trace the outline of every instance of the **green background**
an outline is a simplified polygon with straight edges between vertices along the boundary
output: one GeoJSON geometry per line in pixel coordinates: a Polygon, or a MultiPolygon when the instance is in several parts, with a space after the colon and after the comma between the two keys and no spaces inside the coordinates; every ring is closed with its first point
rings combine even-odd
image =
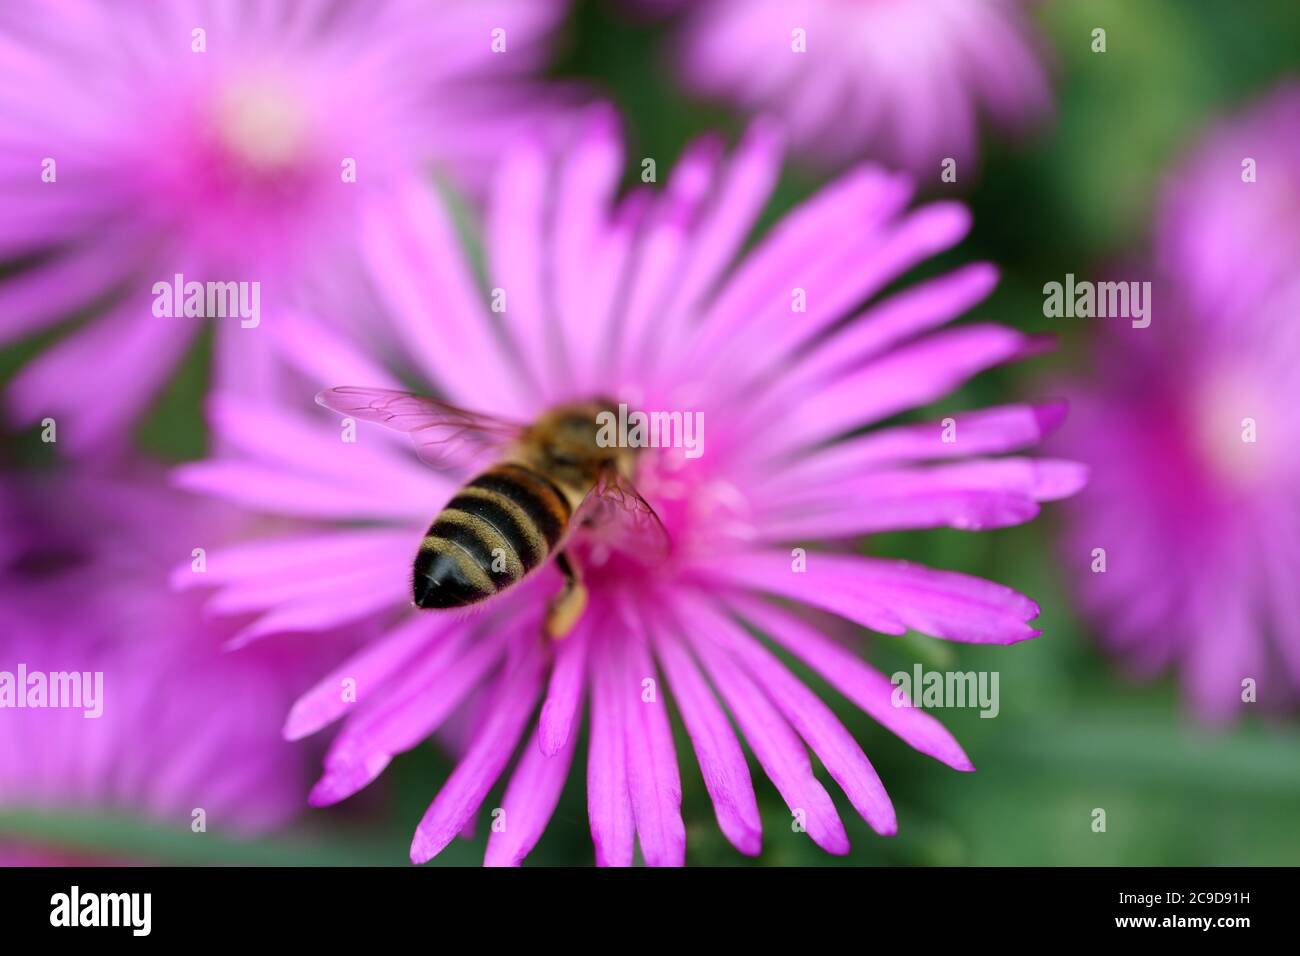
{"type": "MultiPolygon", "coordinates": [[[[689,863],[698,865],[1027,864],[1293,864],[1300,860],[1300,736],[1293,726],[1253,716],[1222,732],[1199,728],[1184,711],[1173,679],[1134,686],[1099,654],[1086,626],[1073,612],[1055,556],[1053,505],[1028,527],[979,534],[945,531],[887,535],[869,541],[867,549],[991,577],[1031,595],[1043,606],[1042,638],[1009,648],[972,648],[915,637],[870,639],[865,653],[888,673],[920,660],[930,667],[1000,671],[1001,714],[988,721],[972,710],[936,711],[980,769],[963,775],[909,749],[794,664],[834,707],[878,769],[898,809],[900,834],[885,840],[868,831],[824,772],[854,844],[850,857],[831,858],[791,829],[789,812],[766,779],[754,772],[765,830],[763,854],[752,862],[725,843],[678,721],[689,863]],[[1094,807],[1107,813],[1107,832],[1092,832],[1094,807]]],[[[1036,138],[1010,147],[986,135],[979,182],[962,193],[976,212],[973,236],[924,272],[980,258],[998,262],[1005,279],[976,314],[1032,332],[1057,331],[1062,345],[1057,355],[986,375],[944,407],[1041,396],[1054,371],[1076,365],[1086,350],[1087,324],[1042,318],[1042,282],[1143,250],[1154,196],[1165,171],[1215,118],[1268,91],[1300,66],[1300,3],[1157,0],[1051,1],[1034,7],[1051,49],[1058,114],[1036,138]],[[1107,29],[1108,52],[1091,53],[1091,30],[1107,29]]],[[[255,843],[166,831],[130,820],[0,813],[0,829],[73,847],[179,863],[404,864],[413,829],[450,765],[428,745],[396,760],[379,785],[334,809],[308,811],[292,830],[255,843]]],[[[615,16],[609,3],[583,2],[574,17],[556,75],[590,80],[616,100],[626,120],[632,156],[655,156],[664,170],[685,142],[704,130],[722,129],[734,137],[744,125],[724,110],[694,102],[674,88],[661,59],[665,32],[615,16]]],[[[205,448],[200,403],[205,387],[206,356],[200,348],[139,430],[142,446],[168,460],[198,457],[205,448]]],[[[586,864],[592,859],[585,804],[584,746],[556,815],[530,864],[586,864]]],[[[816,174],[789,168],[764,219],[770,223],[822,183],[816,174]]],[[[472,864],[482,859],[483,825],[475,841],[457,841],[433,865],[472,864]]],[[[0,352],[0,373],[7,378],[38,342],[0,352]]],[[[38,462],[42,448],[28,436],[11,436],[21,461],[38,462]]]]}

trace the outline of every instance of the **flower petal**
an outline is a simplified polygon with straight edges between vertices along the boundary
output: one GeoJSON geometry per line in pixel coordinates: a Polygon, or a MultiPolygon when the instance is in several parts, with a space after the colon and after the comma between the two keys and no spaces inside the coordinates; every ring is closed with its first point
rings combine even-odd
{"type": "Polygon", "coordinates": [[[311,792],[312,805],[327,805],[346,798],[374,781],[394,755],[414,747],[436,729],[500,661],[508,640],[518,632],[498,627],[485,633],[468,634],[463,630],[452,630],[393,687],[372,703],[359,709],[338,733],[325,760],[326,770],[311,792]]]}
{"type": "Polygon", "coordinates": [[[858,743],[824,703],[769,652],[762,647],[733,620],[720,613],[710,601],[694,600],[689,604],[688,619],[727,650],[737,663],[743,666],[819,758],[830,774],[840,785],[857,811],[878,834],[891,835],[897,832],[897,819],[892,804],[878,775],[858,743]]]}
{"type": "Polygon", "coordinates": [[[573,726],[582,702],[586,674],[588,641],[593,615],[587,615],[564,641],[559,643],[546,697],[542,707],[538,729],[538,742],[541,752],[547,756],[555,756],[568,745],[572,737],[573,726]]]}
{"type": "Polygon", "coordinates": [[[8,396],[17,421],[28,422],[48,416],[68,419],[60,426],[59,444],[76,456],[99,451],[104,444],[122,438],[128,422],[145,406],[189,346],[199,327],[193,319],[179,318],[159,321],[134,299],[63,338],[21,370],[9,386],[8,396]]]}
{"type": "Polygon", "coordinates": [[[699,568],[703,573],[737,584],[796,600],[843,616],[881,633],[902,634],[909,628],[937,637],[969,643],[1014,643],[1040,634],[1026,623],[1039,615],[1038,605],[1013,590],[985,580],[953,572],[939,571],[910,563],[828,553],[807,553],[805,571],[797,571],[790,556],[779,551],[737,556],[699,568]]]}
{"type": "Polygon", "coordinates": [[[895,687],[888,677],[870,666],[853,653],[822,634],[800,619],[768,602],[745,596],[732,599],[728,602],[743,617],[818,673],[821,677],[875,720],[919,752],[927,754],[958,770],[969,771],[976,769],[955,738],[935,717],[918,708],[895,706],[893,702],[895,687]]]}
{"type": "Polygon", "coordinates": [[[596,351],[604,346],[605,317],[603,309],[616,289],[609,275],[593,276],[592,265],[604,227],[605,212],[616,192],[625,164],[617,114],[607,103],[589,106],[580,120],[573,145],[567,149],[556,173],[552,228],[549,245],[549,274],[564,368],[578,383],[590,382],[598,356],[596,351]],[[604,294],[596,295],[598,286],[604,294]]]}
{"type": "Polygon", "coordinates": [[[852,229],[855,235],[869,235],[902,210],[913,192],[906,178],[891,175],[876,167],[863,166],[846,174],[790,212],[737,267],[710,304],[700,325],[699,352],[722,348],[736,336],[752,326],[753,318],[779,301],[788,309],[791,277],[807,273],[824,257],[827,235],[839,235],[841,230],[852,229]]]}
{"type": "Polygon", "coordinates": [[[431,651],[430,645],[453,623],[445,620],[431,620],[425,617],[414,617],[371,643],[318,682],[295,701],[285,721],[282,733],[286,740],[295,741],[315,733],[335,720],[363,701],[369,701],[371,692],[383,693],[383,685],[402,668],[417,657],[431,651]]]}
{"type": "Polygon", "coordinates": [[[277,354],[306,377],[315,391],[346,384],[380,388],[401,389],[403,384],[380,364],[374,362],[340,331],[297,311],[287,311],[277,314],[276,321],[267,325],[267,332],[275,340],[277,354]]]}
{"type": "Polygon", "coordinates": [[[781,508],[754,520],[765,539],[790,540],[814,538],[840,538],[879,531],[946,526],[968,530],[982,530],[1024,523],[1038,514],[1038,502],[1068,497],[1084,487],[1087,469],[1072,462],[1018,458],[977,459],[944,466],[875,471],[807,486],[781,503],[781,508]]]}
{"type": "MultiPolygon", "coordinates": [[[[213,459],[178,466],[173,472],[174,481],[179,487],[223,498],[256,511],[307,518],[324,518],[342,520],[383,520],[407,524],[412,521],[413,511],[409,498],[390,498],[356,487],[347,487],[330,482],[327,477],[295,475],[276,467],[240,461],[213,459]]],[[[419,535],[418,524],[413,533],[419,535]]]]}
{"type": "Polygon", "coordinates": [[[520,761],[513,773],[502,802],[500,828],[494,827],[489,837],[484,862],[488,866],[519,866],[541,837],[558,803],[573,760],[576,748],[576,736],[570,735],[561,745],[558,751],[549,755],[526,740],[520,761]]]}
{"type": "Polygon", "coordinates": [[[542,144],[529,139],[523,141],[502,159],[490,197],[485,240],[487,259],[491,274],[500,287],[508,290],[508,321],[506,332],[533,382],[544,389],[556,384],[551,363],[550,308],[543,276],[546,260],[544,233],[551,186],[547,151],[542,144]]]}
{"type": "Polygon", "coordinates": [[[536,703],[541,687],[541,653],[534,642],[524,650],[502,678],[488,717],[467,751],[422,818],[412,842],[410,856],[413,863],[424,863],[441,852],[469,822],[510,759],[536,703]]]}
{"type": "Polygon", "coordinates": [[[793,730],[752,679],[725,656],[720,647],[709,637],[690,640],[691,645],[735,718],[757,759],[811,839],[830,854],[843,855],[850,850],[848,838],[831,799],[813,773],[806,749],[793,730]]]}
{"type": "Polygon", "coordinates": [[[688,652],[674,639],[658,633],[655,638],[655,651],[663,667],[697,757],[706,788],[713,803],[719,827],[733,846],[748,856],[757,856],[761,850],[762,840],[761,820],[750,774],[740,743],[725,713],[688,652]]]}
{"type": "Polygon", "coordinates": [[[802,392],[814,384],[827,380],[916,336],[953,321],[991,294],[998,281],[998,271],[991,263],[977,262],[902,290],[873,305],[851,320],[838,333],[827,336],[806,356],[792,367],[777,387],[781,391],[802,392]]]}
{"type": "Polygon", "coordinates": [[[773,418],[769,426],[773,451],[787,455],[794,449],[814,445],[896,414],[940,399],[979,372],[1015,358],[1024,356],[1042,346],[1035,340],[1013,330],[990,324],[972,324],[930,335],[887,354],[791,407],[787,414],[773,418]]]}
{"type": "Polygon", "coordinates": [[[427,519],[430,498],[451,493],[454,487],[447,477],[418,463],[410,450],[368,440],[369,430],[354,441],[344,441],[337,424],[279,412],[273,407],[227,395],[215,395],[209,401],[209,419],[228,446],[228,452],[245,456],[255,463],[279,466],[289,473],[327,480],[369,496],[377,488],[383,488],[383,497],[405,501],[416,520],[427,519]]]}
{"type": "Polygon", "coordinates": [[[685,864],[685,830],[681,815],[681,781],[666,709],[666,696],[657,690],[659,680],[642,634],[634,627],[619,635],[621,648],[620,701],[625,711],[626,750],[629,794],[638,838],[646,864],[650,866],[680,866],[685,864]],[[648,701],[645,689],[647,679],[656,690],[648,701]]]}
{"type": "Polygon", "coordinates": [[[190,560],[174,567],[169,579],[170,586],[180,590],[198,586],[218,585],[254,578],[291,575],[311,577],[319,573],[345,565],[361,566],[373,560],[386,549],[411,548],[411,535],[406,531],[385,529],[345,529],[258,539],[207,550],[203,573],[196,573],[190,560]]]}
{"type": "Polygon", "coordinates": [[[367,210],[360,245],[380,294],[384,297],[406,349],[452,400],[480,411],[509,415],[528,409],[522,381],[505,357],[441,204],[424,183],[417,181],[383,204],[367,210]],[[493,383],[491,388],[482,388],[484,382],[493,383]]]}
{"type": "Polygon", "coordinates": [[[124,265],[117,248],[109,244],[93,244],[85,248],[5,278],[0,287],[0,345],[19,338],[35,330],[62,320],[80,306],[86,305],[122,278],[124,265]]]}
{"type": "Polygon", "coordinates": [[[741,247],[777,182],[781,163],[780,135],[776,124],[759,120],[751,124],[718,180],[710,205],[692,236],[690,252],[684,263],[683,272],[671,290],[672,299],[664,306],[670,322],[677,316],[693,315],[702,297],[712,288],[741,247]]]}
{"type": "Polygon", "coordinates": [[[631,866],[634,858],[635,829],[627,775],[625,712],[620,699],[615,664],[608,635],[602,634],[593,640],[591,650],[592,684],[591,727],[588,758],[588,808],[597,866],[631,866]]]}
{"type": "MultiPolygon", "coordinates": [[[[920,261],[957,243],[969,230],[972,221],[969,211],[959,203],[936,202],[909,213],[898,221],[876,231],[856,225],[841,242],[823,246],[822,255],[803,271],[787,274],[782,279],[805,294],[806,310],[798,322],[790,321],[791,300],[789,291],[771,301],[747,323],[739,339],[745,366],[771,380],[766,369],[785,369],[789,356],[846,317],[857,306],[920,261]]],[[[734,368],[728,378],[734,386],[748,383],[734,368]]],[[[737,355],[727,356],[728,363],[737,362],[737,355]]]]}
{"type": "Polygon", "coordinates": [[[1063,401],[1035,405],[1010,405],[954,413],[940,421],[878,429],[820,450],[814,455],[805,456],[779,472],[767,487],[785,492],[848,477],[882,465],[927,460],[940,460],[1018,451],[1036,444],[1049,435],[1063,422],[1067,412],[1067,404],[1063,401]]]}

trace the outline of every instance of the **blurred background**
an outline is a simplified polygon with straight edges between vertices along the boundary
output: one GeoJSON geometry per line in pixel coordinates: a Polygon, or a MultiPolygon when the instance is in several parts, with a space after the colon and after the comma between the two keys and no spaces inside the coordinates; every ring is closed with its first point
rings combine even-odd
{"type": "MultiPolygon", "coordinates": [[[[1054,507],[1041,520],[1020,528],[977,534],[944,530],[879,536],[864,548],[999,580],[1035,598],[1043,607],[1042,638],[1008,648],[959,646],[923,638],[875,639],[866,654],[886,674],[920,661],[930,668],[999,671],[1001,712],[982,720],[975,709],[936,711],[980,769],[963,775],[919,755],[843,701],[796,663],[795,672],[821,691],[868,753],[893,797],[901,823],[899,836],[881,840],[853,814],[844,817],[854,849],[847,858],[831,858],[789,827],[789,813],[766,777],[754,777],[766,830],[763,855],[750,862],[722,839],[694,760],[681,759],[690,865],[1184,865],[1293,864],[1300,859],[1300,733],[1294,725],[1251,714],[1224,731],[1199,728],[1182,709],[1173,679],[1134,685],[1100,654],[1086,624],[1073,612],[1057,559],[1054,507]],[[1094,807],[1107,813],[1107,832],[1092,832],[1094,807]]],[[[965,198],[976,213],[972,238],[922,270],[933,274],[975,259],[991,259],[1004,273],[996,294],[974,314],[1028,331],[1060,334],[1056,355],[988,373],[937,411],[1022,398],[1050,398],[1053,375],[1081,366],[1089,321],[1042,317],[1042,283],[1142,252],[1160,179],[1209,123],[1300,72],[1300,3],[1231,4],[1209,0],[1055,0],[1035,5],[1035,16],[1050,45],[1057,115],[1029,140],[1011,145],[985,135],[978,182],[927,188],[965,198]],[[1098,25],[1108,30],[1108,52],[1093,54],[1089,33],[1098,25]]],[[[182,864],[405,864],[413,827],[451,764],[427,744],[395,761],[382,782],[336,808],[308,811],[289,829],[255,842],[169,831],[131,819],[0,810],[0,831],[79,851],[182,864]]],[[[666,29],[621,15],[611,3],[583,0],[571,20],[554,76],[582,79],[605,91],[621,107],[633,156],[655,156],[664,170],[686,141],[709,129],[736,136],[744,123],[723,108],[699,104],[678,90],[662,62],[666,29]]],[[[166,463],[197,458],[207,446],[201,410],[208,365],[205,345],[194,352],[138,430],[139,445],[166,463]]],[[[529,862],[533,865],[586,865],[592,860],[583,774],[574,772],[554,819],[529,862]]],[[[790,167],[764,219],[770,224],[825,181],[815,173],[790,167]]],[[[34,434],[5,434],[4,464],[49,468],[53,457],[34,434]]],[[[45,335],[0,352],[0,379],[4,380],[51,339],[45,335]]],[[[477,865],[485,837],[450,847],[433,865],[477,865]]]]}

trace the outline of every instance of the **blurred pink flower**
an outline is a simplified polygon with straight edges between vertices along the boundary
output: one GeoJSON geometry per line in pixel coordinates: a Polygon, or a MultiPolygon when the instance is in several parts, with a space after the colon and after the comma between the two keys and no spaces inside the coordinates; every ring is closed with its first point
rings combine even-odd
{"type": "MultiPolygon", "coordinates": [[[[165,381],[201,329],[202,318],[153,314],[155,282],[260,282],[260,311],[267,319],[305,292],[360,307],[359,278],[348,268],[359,209],[407,178],[424,179],[435,161],[467,187],[479,187],[502,144],[558,104],[558,94],[528,81],[547,51],[547,37],[567,8],[567,0],[391,0],[361,4],[232,0],[222,3],[77,0],[52,5],[25,0],[0,7],[0,261],[18,260],[27,267],[0,281],[0,344],[89,311],[92,319],[27,366],[8,391],[11,411],[19,422],[68,418],[60,447],[85,454],[121,433],[165,381]],[[504,31],[505,52],[492,52],[497,28],[504,31]]],[[[260,336],[237,317],[216,318],[218,380],[226,387],[263,387],[269,370],[254,348],[260,336]]]]}
{"type": "Polygon", "coordinates": [[[1051,111],[1051,97],[1023,0],[702,0],[687,5],[676,57],[685,83],[698,94],[731,101],[748,110],[775,113],[788,125],[794,145],[812,164],[831,168],[869,156],[912,171],[928,180],[939,175],[942,159],[955,158],[960,177],[978,161],[977,126],[981,112],[1006,131],[1019,132],[1051,111]]]}
{"type": "Polygon", "coordinates": [[[1227,316],[1248,309],[1255,300],[1270,293],[1279,283],[1300,276],[1300,86],[1294,79],[1239,115],[1224,120],[1173,175],[1164,192],[1156,242],[1161,268],[1178,279],[1201,306],[1206,319],[1226,323],[1227,316]]]}
{"type": "MultiPolygon", "coordinates": [[[[226,654],[221,647],[234,625],[201,615],[197,600],[167,588],[167,572],[178,556],[216,539],[228,510],[182,495],[154,478],[124,481],[82,478],[6,480],[0,520],[0,671],[16,682],[22,667],[27,674],[102,673],[102,685],[93,676],[81,685],[94,695],[72,708],[16,708],[16,697],[0,708],[0,810],[58,814],[90,811],[131,816],[189,832],[199,808],[209,830],[244,835],[262,833],[295,817],[305,792],[306,754],[286,745],[274,731],[305,670],[333,659],[327,654],[285,644],[226,654]]],[[[122,861],[120,852],[107,861],[94,851],[9,830],[0,834],[0,860],[8,864],[122,861]]],[[[8,691],[26,696],[27,688],[14,685],[8,691]]]]}
{"type": "Polygon", "coordinates": [[[577,538],[591,601],[573,634],[557,642],[541,637],[541,614],[560,577],[551,565],[510,588],[479,616],[410,612],[411,562],[429,521],[469,474],[446,474],[417,462],[404,435],[369,427],[346,443],[338,421],[306,400],[321,385],[399,386],[363,349],[303,318],[275,333],[284,358],[304,375],[304,408],[270,408],[223,396],[212,402],[212,422],[232,454],[179,469],[180,483],[268,512],[328,523],[212,553],[207,577],[220,609],[264,613],[242,636],[327,627],[380,614],[393,622],[388,635],[328,676],[294,706],[284,730],[298,739],[346,716],[311,798],[319,806],[345,799],[378,777],[393,756],[416,745],[456,713],[466,714],[460,761],[419,824],[410,856],[428,861],[471,824],[514,753],[521,752],[500,807],[508,824],[488,838],[487,863],[520,863],[544,831],[570,767],[585,708],[590,724],[587,776],[591,827],[599,864],[631,864],[637,837],[647,864],[682,864],[685,851],[678,767],[662,690],[645,697],[646,680],[666,679],[693,745],[723,833],[744,854],[760,852],[760,821],[749,770],[726,710],[811,838],[830,853],[847,853],[849,841],[829,795],[812,773],[807,744],[877,833],[896,831],[894,809],[866,755],[829,708],[746,629],[753,624],[911,746],[963,771],[973,767],[955,739],[928,713],[891,704],[892,683],[840,640],[850,621],[889,635],[912,629],[955,641],[1007,644],[1033,637],[1034,602],[990,581],[840,550],[809,550],[803,571],[791,550],[895,528],[996,528],[1030,520],[1044,501],[1074,493],[1083,477],[1072,463],[995,455],[1032,446],[1062,418],[1060,407],[1005,406],[955,415],[955,443],[943,440],[943,424],[894,424],[850,439],[843,436],[944,396],[981,370],[1034,353],[1042,344],[992,323],[940,329],[989,294],[997,279],[992,265],[974,263],[854,311],[916,264],[960,241],[971,224],[964,206],[940,202],[909,213],[910,183],[869,166],[852,171],[790,214],[748,254],[738,257],[778,175],[779,147],[768,129],[755,127],[730,159],[713,139],[688,146],[664,190],[615,195],[626,165],[613,115],[591,112],[567,155],[553,166],[540,146],[521,147],[503,162],[486,223],[487,270],[503,322],[495,323],[443,210],[428,191],[413,191],[369,224],[362,247],[419,377],[454,403],[527,421],[560,402],[608,394],[640,408],[701,411],[709,429],[704,455],[687,459],[679,448],[643,451],[636,483],[673,535],[674,556],[662,566],[577,538]],[[763,598],[786,598],[810,613],[797,614],[763,598]],[[358,688],[356,704],[339,694],[346,678],[358,688]],[[807,312],[791,313],[796,291],[806,292],[807,312]]]}
{"type": "Polygon", "coordinates": [[[1215,723],[1232,719],[1251,695],[1267,710],[1293,704],[1300,684],[1300,611],[1295,584],[1300,568],[1300,383],[1295,371],[1300,355],[1300,255],[1300,159],[1296,127],[1299,102],[1294,87],[1218,128],[1171,178],[1157,226],[1151,326],[1139,330],[1122,321],[1099,331],[1092,379],[1076,385],[1070,430],[1061,436],[1061,449],[1089,463],[1093,480],[1073,508],[1065,547],[1081,567],[1077,580],[1086,608],[1102,623],[1104,642],[1141,678],[1176,668],[1196,715],[1215,723]],[[1242,181],[1245,157],[1258,159],[1258,181],[1242,181]]]}

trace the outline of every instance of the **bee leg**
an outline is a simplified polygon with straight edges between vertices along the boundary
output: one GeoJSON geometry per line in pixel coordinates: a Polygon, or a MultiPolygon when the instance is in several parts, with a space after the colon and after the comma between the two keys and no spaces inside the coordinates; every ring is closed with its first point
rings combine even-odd
{"type": "Polygon", "coordinates": [[[583,614],[587,603],[588,593],[576,565],[565,552],[560,552],[555,559],[556,566],[564,576],[564,584],[562,590],[549,604],[544,627],[546,635],[554,639],[564,638],[571,631],[583,614]]]}

